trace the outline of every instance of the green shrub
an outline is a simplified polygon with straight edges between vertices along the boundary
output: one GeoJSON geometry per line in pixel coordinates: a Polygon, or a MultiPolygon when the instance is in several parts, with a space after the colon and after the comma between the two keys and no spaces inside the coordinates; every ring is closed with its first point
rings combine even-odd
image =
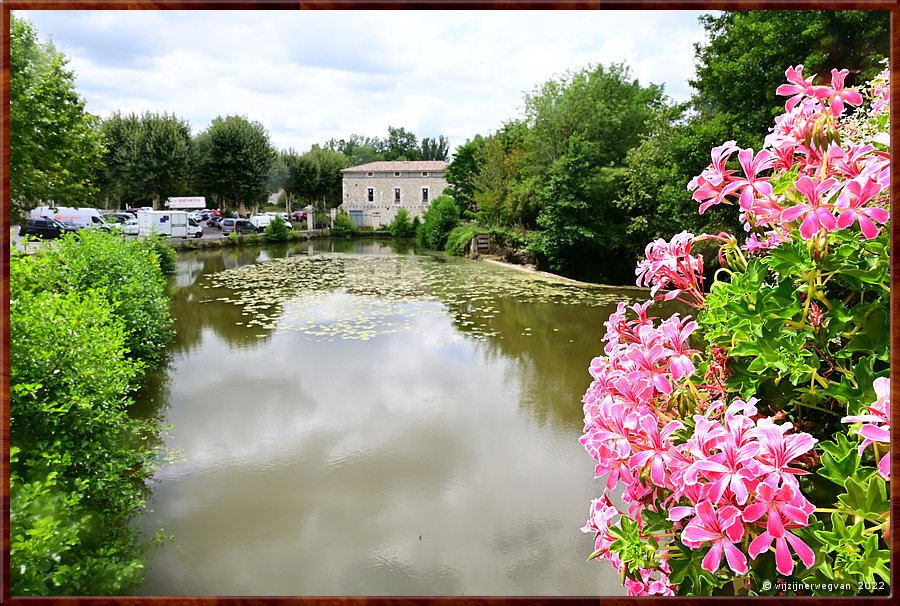
{"type": "Polygon", "coordinates": [[[453,256],[464,256],[466,253],[466,249],[469,243],[475,235],[483,231],[476,226],[471,224],[464,224],[456,227],[449,233],[445,247],[445,252],[453,256]]]}
{"type": "Polygon", "coordinates": [[[348,237],[353,235],[358,231],[355,222],[345,213],[341,212],[335,217],[331,231],[331,236],[344,237],[348,237]]]}
{"type": "Polygon", "coordinates": [[[155,253],[157,258],[160,269],[164,274],[173,274],[176,268],[177,252],[174,247],[170,244],[166,236],[159,234],[152,234],[144,239],[144,244],[155,253]]]}
{"type": "Polygon", "coordinates": [[[401,207],[398,211],[389,227],[391,234],[395,237],[402,238],[413,237],[416,235],[415,228],[409,218],[409,214],[406,208],[401,207]]]}
{"type": "Polygon", "coordinates": [[[143,512],[153,452],[145,437],[156,430],[148,422],[129,418],[127,394],[135,388],[144,366],[132,349],[142,334],[161,348],[159,329],[168,330],[168,323],[152,316],[158,312],[168,318],[168,307],[155,304],[162,280],[155,256],[147,253],[141,240],[123,241],[111,235],[93,233],[67,239],[32,256],[14,255],[10,261],[10,590],[13,595],[119,594],[138,586],[143,578],[140,557],[150,545],[140,537],[132,521],[143,512]]]}
{"type": "Polygon", "coordinates": [[[459,224],[460,211],[452,197],[445,195],[441,195],[434,200],[426,212],[422,222],[417,231],[417,239],[420,244],[433,250],[444,250],[449,233],[459,224]]]}
{"type": "Polygon", "coordinates": [[[176,254],[167,243],[148,238],[126,240],[99,230],[82,230],[76,236],[63,238],[53,247],[45,247],[38,256],[41,272],[32,282],[22,288],[62,292],[85,292],[93,290],[113,306],[116,318],[125,325],[125,345],[131,358],[145,361],[152,366],[161,360],[162,352],[172,336],[172,322],[168,310],[169,302],[165,294],[165,281],[160,268],[161,258],[168,265],[169,255],[176,254]]]}
{"type": "Polygon", "coordinates": [[[272,242],[285,242],[288,240],[289,232],[289,226],[280,216],[276,216],[272,220],[266,227],[264,231],[267,241],[272,242]]]}

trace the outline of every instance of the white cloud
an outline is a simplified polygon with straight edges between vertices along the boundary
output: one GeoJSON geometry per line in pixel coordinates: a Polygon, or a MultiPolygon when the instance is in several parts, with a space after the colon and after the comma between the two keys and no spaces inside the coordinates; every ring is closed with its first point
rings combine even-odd
{"type": "Polygon", "coordinates": [[[625,63],[641,84],[660,83],[675,100],[685,100],[691,95],[687,80],[693,76],[693,45],[705,38],[694,11],[35,11],[22,11],[43,38],[49,37],[68,58],[89,111],[105,117],[113,112],[170,112],[189,121],[196,133],[206,128],[215,116],[238,114],[263,123],[275,147],[305,150],[314,144],[351,135],[386,136],[388,126],[402,126],[422,137],[443,134],[451,139],[451,149],[477,134],[488,134],[522,113],[523,96],[553,77],[594,64],[625,63]]]}

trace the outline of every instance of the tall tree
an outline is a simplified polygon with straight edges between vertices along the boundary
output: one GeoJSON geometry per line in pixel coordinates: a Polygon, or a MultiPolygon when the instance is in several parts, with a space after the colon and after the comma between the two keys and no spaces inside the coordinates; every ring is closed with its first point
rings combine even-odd
{"type": "Polygon", "coordinates": [[[533,169],[538,181],[535,192],[541,206],[537,222],[542,231],[534,241],[534,250],[542,264],[569,276],[591,280],[620,281],[626,272],[622,267],[623,250],[630,247],[622,232],[623,215],[616,202],[624,193],[624,170],[626,155],[650,130],[653,117],[665,104],[662,89],[656,85],[641,86],[624,65],[614,63],[608,67],[589,67],[548,82],[526,99],[526,112],[533,169]]]}
{"type": "Polygon", "coordinates": [[[416,135],[402,127],[397,128],[389,126],[387,139],[383,141],[383,149],[380,150],[385,160],[417,160],[421,159],[421,150],[416,135]]]}
{"type": "Polygon", "coordinates": [[[889,11],[773,10],[728,10],[716,15],[704,15],[699,18],[709,37],[709,42],[695,46],[697,77],[690,82],[697,92],[691,101],[703,120],[714,122],[721,134],[716,145],[728,139],[735,139],[740,146],[759,148],[775,116],[783,109],[784,99],[775,96],[774,91],[784,80],[786,67],[804,64],[804,76],[816,76],[830,83],[830,69],[850,69],[846,84],[851,87],[868,80],[882,70],[881,61],[889,55],[889,11]]]}
{"type": "Polygon", "coordinates": [[[218,201],[221,208],[236,208],[243,212],[248,204],[259,204],[267,198],[266,184],[270,169],[276,154],[270,143],[267,132],[260,123],[238,116],[216,117],[208,129],[199,134],[194,141],[194,146],[199,180],[205,192],[218,201]]]}
{"type": "Polygon", "coordinates": [[[478,176],[479,166],[477,159],[478,150],[484,143],[484,139],[481,135],[477,135],[472,139],[456,148],[453,159],[447,167],[444,174],[449,186],[449,193],[463,210],[476,211],[474,179],[478,176]]]}
{"type": "Polygon", "coordinates": [[[85,103],[75,90],[73,71],[66,68],[68,61],[51,43],[40,43],[36,29],[28,22],[10,14],[10,194],[14,213],[22,213],[42,202],[54,202],[60,205],[89,205],[96,193],[95,175],[99,167],[103,147],[96,126],[97,118],[85,111],[85,103]]]}
{"type": "Polygon", "coordinates": [[[107,200],[115,202],[116,206],[148,201],[154,208],[160,208],[161,201],[171,196],[188,193],[188,184],[191,173],[191,129],[187,122],[173,115],[146,112],[140,116],[134,114],[123,116],[117,112],[102,122],[101,129],[106,141],[106,152],[104,156],[104,169],[101,174],[101,188],[107,200]]]}
{"type": "Polygon", "coordinates": [[[333,208],[341,204],[342,188],[342,169],[347,168],[350,164],[346,156],[338,152],[323,148],[314,144],[310,151],[299,157],[295,166],[291,166],[291,175],[296,178],[297,194],[321,208],[333,208]]]}
{"type": "Polygon", "coordinates": [[[447,161],[449,150],[449,142],[445,136],[440,135],[437,139],[426,137],[422,139],[421,144],[420,158],[423,160],[434,160],[447,161]]]}
{"type": "Polygon", "coordinates": [[[351,134],[348,139],[342,139],[338,140],[332,139],[327,142],[323,147],[330,150],[339,152],[345,155],[352,166],[383,160],[383,155],[378,151],[386,146],[383,141],[377,137],[374,138],[355,134],[351,134]]]}

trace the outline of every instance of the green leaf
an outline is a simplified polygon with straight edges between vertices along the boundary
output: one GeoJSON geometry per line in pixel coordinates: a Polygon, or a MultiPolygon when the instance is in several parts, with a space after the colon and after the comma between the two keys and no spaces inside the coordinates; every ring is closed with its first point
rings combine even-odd
{"type": "Polygon", "coordinates": [[[834,434],[834,441],[819,442],[818,446],[823,452],[820,458],[822,465],[817,472],[820,476],[826,478],[839,485],[844,486],[844,482],[849,478],[855,475],[859,467],[860,461],[856,443],[850,441],[844,432],[834,434]]]}
{"type": "Polygon", "coordinates": [[[844,481],[844,486],[847,492],[838,496],[838,500],[842,505],[862,518],[877,518],[889,511],[889,504],[886,494],[886,488],[884,480],[877,473],[873,473],[866,478],[858,480],[854,477],[849,477],[844,481]]]}

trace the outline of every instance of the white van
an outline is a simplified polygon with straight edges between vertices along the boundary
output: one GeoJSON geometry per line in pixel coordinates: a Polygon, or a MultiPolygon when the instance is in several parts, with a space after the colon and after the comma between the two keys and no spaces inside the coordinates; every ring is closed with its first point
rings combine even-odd
{"type": "Polygon", "coordinates": [[[29,212],[29,218],[51,218],[64,223],[70,223],[79,228],[90,228],[107,230],[111,229],[111,225],[104,220],[100,212],[97,208],[85,207],[78,208],[39,206],[29,212]]]}
{"type": "Polygon", "coordinates": [[[263,232],[270,223],[274,217],[274,216],[266,214],[259,214],[250,217],[249,220],[257,229],[258,232],[263,232]]]}
{"type": "MultiPolygon", "coordinates": [[[[138,236],[146,236],[152,233],[156,233],[170,237],[180,237],[185,238],[189,235],[197,235],[191,232],[195,229],[189,226],[188,217],[188,213],[184,211],[154,211],[142,211],[138,213],[138,236]]],[[[200,232],[202,236],[202,228],[200,232]]]]}

